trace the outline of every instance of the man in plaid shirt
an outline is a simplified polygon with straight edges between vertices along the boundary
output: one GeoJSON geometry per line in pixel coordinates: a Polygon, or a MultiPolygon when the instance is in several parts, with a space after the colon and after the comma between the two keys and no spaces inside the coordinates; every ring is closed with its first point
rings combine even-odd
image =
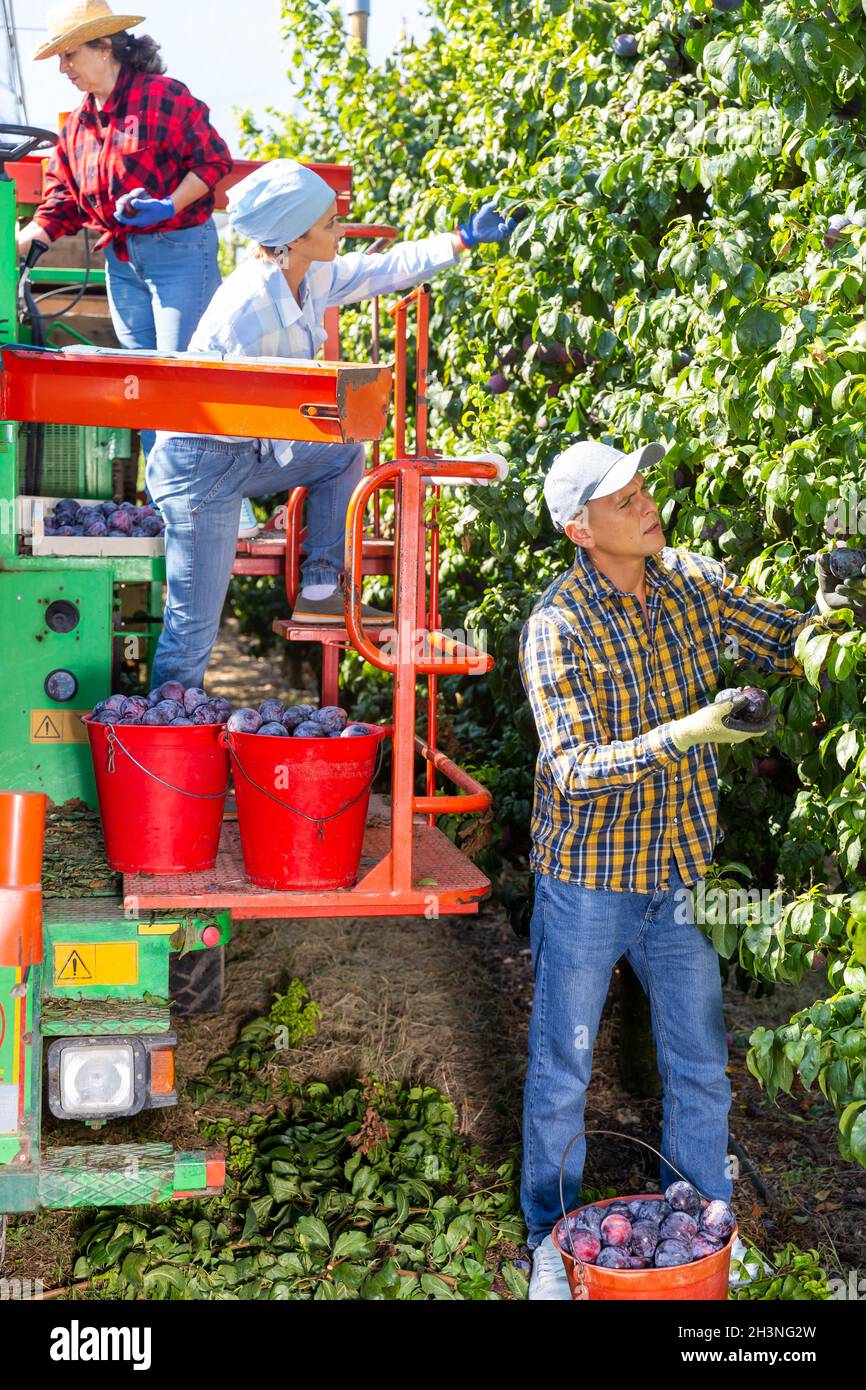
{"type": "MultiPolygon", "coordinates": [[[[567,1143],[582,1127],[595,1037],[614,965],[625,954],[649,997],[658,1062],[664,1084],[662,1153],[708,1196],[729,1201],[733,1192],[727,1156],[730,1092],[718,957],[709,939],[693,920],[690,891],[706,871],[716,846],[717,746],[767,733],[773,717],[748,732],[727,726],[733,702],[714,703],[721,652],[733,650],[765,673],[802,674],[793,649],[804,624],[847,605],[866,623],[866,598],[855,583],[838,587],[820,557],[818,605],[806,614],[785,608],[740,584],[714,559],[666,547],[657,508],[638,471],[659,459],[664,449],[654,443],[628,456],[599,443],[581,441],[557,457],[545,481],[545,497],[555,525],[577,545],[575,563],[542,595],[521,633],[520,668],[539,734],[531,854],[536,886],[531,938],[535,985],[524,1103],[524,1149],[521,1198],[534,1257],[530,1299],[569,1298],[564,1270],[550,1233],[559,1215],[559,1168],[567,1143]]],[[[579,1193],[585,1153],[583,1138],[572,1148],[565,1177],[567,1194],[579,1193]]],[[[663,1162],[663,1189],[678,1176],[663,1162]]]]}

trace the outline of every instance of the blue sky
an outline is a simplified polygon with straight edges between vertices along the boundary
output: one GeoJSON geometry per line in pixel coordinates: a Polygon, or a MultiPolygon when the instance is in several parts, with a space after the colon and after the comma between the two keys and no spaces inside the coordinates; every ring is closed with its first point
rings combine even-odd
{"type": "MultiPolygon", "coordinates": [[[[187,84],[195,95],[210,105],[212,122],[236,155],[240,153],[232,107],[248,107],[261,116],[268,105],[284,110],[288,100],[287,67],[279,37],[279,0],[149,0],[145,1],[146,21],[132,32],[148,32],[161,44],[170,75],[187,84]]],[[[30,54],[46,36],[45,17],[57,0],[14,0],[30,124],[56,129],[58,111],[69,109],[81,99],[75,88],[58,71],[58,58],[33,63],[30,54]]],[[[427,29],[423,0],[371,0],[369,47],[375,61],[380,61],[395,45],[401,30],[420,38],[427,29]]],[[[112,0],[112,8],[119,13],[139,10],[135,3],[126,7],[112,0]]],[[[12,120],[10,105],[0,97],[2,119],[12,120]]]]}

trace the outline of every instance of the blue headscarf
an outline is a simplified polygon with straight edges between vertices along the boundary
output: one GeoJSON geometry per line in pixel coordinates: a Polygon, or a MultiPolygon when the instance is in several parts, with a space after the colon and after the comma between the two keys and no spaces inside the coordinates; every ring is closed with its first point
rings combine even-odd
{"type": "Polygon", "coordinates": [[[294,160],[278,159],[266,163],[231,188],[228,193],[228,216],[231,226],[240,234],[268,247],[288,244],[305,233],[324,215],[335,199],[335,193],[319,175],[294,160]]]}

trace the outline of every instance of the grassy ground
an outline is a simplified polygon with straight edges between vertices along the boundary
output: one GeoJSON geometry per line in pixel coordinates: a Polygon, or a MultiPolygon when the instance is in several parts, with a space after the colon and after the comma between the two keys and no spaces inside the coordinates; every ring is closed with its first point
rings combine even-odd
{"type": "MultiPolygon", "coordinates": [[[[294,1078],[339,1082],[373,1072],[383,1079],[408,1079],[438,1087],[457,1107],[460,1129],[497,1162],[519,1150],[521,1095],[532,987],[528,943],[514,936],[502,911],[488,902],[478,916],[419,922],[396,919],[261,921],[239,924],[228,956],[226,1004],[221,1015],[179,1022],[178,1066],[181,1079],[201,1074],[209,1060],[229,1050],[243,1022],[267,1010],[273,992],[299,976],[323,1011],[317,1036],[284,1056],[294,1078]]],[[[797,989],[783,987],[760,1001],[728,987],[725,993],[726,1022],[733,1039],[729,1069],[735,1093],[730,1130],[754,1169],[763,1195],[743,1170],[735,1184],[735,1204],[743,1231],[762,1248],[770,1251],[793,1239],[802,1247],[819,1247],[831,1276],[862,1265],[866,1231],[866,1174],[837,1155],[835,1118],[818,1092],[770,1104],[744,1065],[748,1035],[757,1024],[776,1025],[817,993],[808,979],[797,989]]],[[[615,989],[603,1015],[587,1109],[587,1126],[620,1130],[659,1144],[661,1102],[637,1100],[625,1092],[618,1073],[619,1016],[615,989]]],[[[43,1211],[10,1220],[5,1275],[42,1280],[48,1289],[65,1287],[71,1279],[76,1230],[85,1218],[43,1211]]],[[[586,1183],[635,1193],[654,1186],[653,1160],[631,1145],[600,1137],[590,1141],[586,1183]]],[[[178,1107],[108,1127],[105,1141],[163,1139],[182,1147],[199,1145],[199,1118],[225,1112],[207,1104],[199,1112],[183,1094],[178,1107]]],[[[237,646],[229,629],[214,660],[221,677],[211,684],[237,701],[287,694],[275,665],[236,660],[237,646]]],[[[72,882],[83,885],[105,883],[98,846],[91,841],[73,857],[72,882]]],[[[85,1127],[48,1122],[48,1142],[93,1142],[85,1127]]],[[[47,882],[62,883],[65,877],[55,854],[49,861],[47,882]]],[[[68,853],[72,837],[68,824],[56,837],[68,853]]]]}

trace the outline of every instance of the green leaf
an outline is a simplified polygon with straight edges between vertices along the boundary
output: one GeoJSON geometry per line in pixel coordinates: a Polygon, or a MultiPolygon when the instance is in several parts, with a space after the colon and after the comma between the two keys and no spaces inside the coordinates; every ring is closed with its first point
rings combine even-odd
{"type": "Polygon", "coordinates": [[[372,1253],[374,1246],[360,1230],[350,1229],[342,1232],[338,1237],[333,1250],[333,1260],[362,1258],[372,1253]]]}
{"type": "Polygon", "coordinates": [[[327,1226],[317,1218],[309,1216],[303,1216],[297,1222],[294,1227],[295,1234],[304,1249],[315,1249],[330,1250],[331,1240],[327,1226]]]}
{"type": "Polygon", "coordinates": [[[760,306],[752,306],[741,315],[736,328],[735,339],[739,352],[743,354],[756,353],[774,345],[781,337],[781,323],[776,315],[760,306]]]}

